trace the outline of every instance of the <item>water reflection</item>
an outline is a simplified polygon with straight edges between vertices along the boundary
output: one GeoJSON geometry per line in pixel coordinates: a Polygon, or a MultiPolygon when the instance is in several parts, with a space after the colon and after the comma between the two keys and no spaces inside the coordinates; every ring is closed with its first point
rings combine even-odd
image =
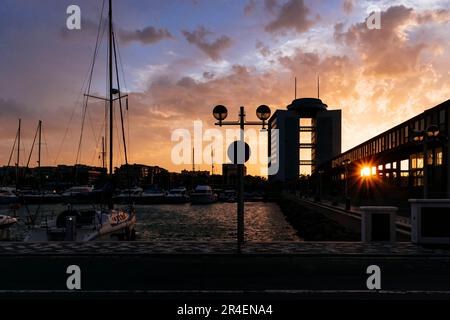
{"type": "MultiPolygon", "coordinates": [[[[236,203],[216,203],[211,205],[173,204],[136,206],[138,239],[144,241],[208,241],[221,240],[232,241],[236,239],[236,203]]],[[[246,241],[300,241],[295,231],[286,221],[278,206],[274,203],[248,202],[245,207],[246,241]]],[[[35,212],[37,207],[29,206],[27,210],[24,206],[16,212],[22,222],[12,228],[12,236],[18,240],[23,239],[26,229],[24,221],[29,212],[35,212]]],[[[66,207],[62,205],[46,205],[41,208],[42,212],[48,213],[53,211],[56,213],[66,207]]],[[[84,206],[77,206],[80,210],[84,206]]]]}

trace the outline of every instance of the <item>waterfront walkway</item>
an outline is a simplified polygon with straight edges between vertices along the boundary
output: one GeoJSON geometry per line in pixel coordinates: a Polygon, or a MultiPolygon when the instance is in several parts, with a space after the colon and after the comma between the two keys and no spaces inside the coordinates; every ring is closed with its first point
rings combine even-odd
{"type": "MultiPolygon", "coordinates": [[[[232,255],[237,253],[235,242],[188,242],[174,241],[172,242],[86,242],[82,243],[72,242],[0,242],[0,257],[16,256],[36,256],[40,255],[49,256],[111,256],[174,255],[219,254],[232,255]]],[[[247,242],[242,249],[242,255],[273,255],[324,256],[387,256],[400,257],[404,256],[433,257],[450,257],[450,247],[422,246],[415,245],[409,242],[384,243],[340,242],[247,242]]]]}
{"type": "Polygon", "coordinates": [[[172,242],[154,243],[146,242],[38,243],[4,242],[0,244],[0,274],[7,275],[0,280],[0,299],[27,298],[101,298],[106,296],[112,298],[128,297],[158,300],[183,299],[203,299],[219,301],[226,299],[266,299],[271,302],[275,299],[348,298],[376,299],[393,298],[450,298],[450,248],[417,246],[410,243],[302,242],[246,243],[240,255],[236,251],[235,243],[227,242],[172,242]],[[68,290],[66,284],[68,278],[67,267],[76,264],[81,270],[81,290],[68,290]],[[367,269],[371,264],[381,268],[381,290],[368,290],[366,282],[368,278],[367,269]]]}

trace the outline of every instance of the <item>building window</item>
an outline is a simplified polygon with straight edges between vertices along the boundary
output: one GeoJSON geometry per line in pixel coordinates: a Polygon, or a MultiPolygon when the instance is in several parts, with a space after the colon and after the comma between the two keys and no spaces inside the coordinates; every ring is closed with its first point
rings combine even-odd
{"type": "Polygon", "coordinates": [[[442,148],[439,148],[435,150],[435,165],[437,166],[441,166],[443,162],[443,158],[441,157],[443,157],[442,148]]]}
{"type": "Polygon", "coordinates": [[[408,140],[409,129],[407,125],[404,129],[404,132],[405,142],[409,141],[408,140]]]}
{"type": "Polygon", "coordinates": [[[371,169],[372,175],[376,175],[377,173],[377,168],[376,167],[372,167],[371,169]]]}
{"type": "Polygon", "coordinates": [[[423,168],[423,154],[421,153],[417,153],[419,154],[412,154],[410,159],[411,161],[411,168],[414,169],[419,169],[423,168]]]}
{"type": "Polygon", "coordinates": [[[400,170],[403,171],[409,171],[409,160],[407,159],[403,160],[400,163],[400,170]]]}
{"type": "Polygon", "coordinates": [[[417,170],[419,171],[414,171],[412,175],[413,175],[413,186],[420,187],[418,186],[423,186],[424,182],[423,179],[423,171],[421,170],[417,170]]]}
{"type": "Polygon", "coordinates": [[[429,165],[433,165],[433,153],[432,151],[428,151],[427,154],[427,164],[429,165]]]}
{"type": "Polygon", "coordinates": [[[440,125],[445,124],[445,110],[441,110],[439,114],[439,123],[440,125]]]}

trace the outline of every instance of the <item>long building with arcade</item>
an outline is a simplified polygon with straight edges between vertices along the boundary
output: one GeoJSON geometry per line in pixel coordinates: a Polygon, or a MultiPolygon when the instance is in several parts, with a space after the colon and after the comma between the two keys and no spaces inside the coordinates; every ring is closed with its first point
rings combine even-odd
{"type": "Polygon", "coordinates": [[[341,195],[347,183],[350,195],[364,194],[368,197],[385,200],[392,199],[402,200],[410,198],[450,198],[450,147],[448,141],[450,130],[450,99],[438,105],[426,110],[420,114],[330,159],[321,165],[317,173],[323,183],[324,193],[341,195]]]}

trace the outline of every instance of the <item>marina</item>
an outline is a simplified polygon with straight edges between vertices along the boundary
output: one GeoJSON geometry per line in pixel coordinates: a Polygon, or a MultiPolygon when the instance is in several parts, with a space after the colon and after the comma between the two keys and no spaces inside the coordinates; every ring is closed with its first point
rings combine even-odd
{"type": "MultiPolygon", "coordinates": [[[[230,203],[217,203],[206,205],[192,205],[188,203],[182,204],[140,205],[135,205],[136,215],[136,240],[141,241],[233,241],[236,236],[236,204],[230,203]]],[[[246,204],[246,220],[248,224],[246,234],[249,241],[301,241],[296,232],[286,221],[281,211],[275,203],[251,202],[246,204]]],[[[23,241],[28,234],[30,226],[26,224],[28,213],[40,210],[34,225],[44,226],[41,230],[45,231],[46,219],[55,219],[57,213],[68,209],[64,204],[41,205],[40,207],[32,205],[18,209],[15,214],[19,222],[10,228],[10,240],[23,241]]],[[[88,205],[76,205],[72,209],[92,211],[93,207],[88,205]]],[[[13,215],[8,209],[0,206],[0,212],[8,212],[13,215]]]]}
{"type": "MultiPolygon", "coordinates": [[[[443,80],[448,79],[450,45],[446,32],[450,26],[450,8],[443,0],[427,5],[414,1],[309,1],[305,0],[239,1],[210,1],[80,0],[71,5],[59,0],[6,0],[0,11],[0,121],[0,299],[60,300],[113,299],[118,303],[101,303],[95,306],[99,311],[134,310],[133,299],[178,303],[178,315],[212,316],[219,311],[212,304],[224,303],[230,315],[257,315],[261,309],[278,312],[275,302],[292,304],[296,318],[308,314],[299,307],[298,300],[366,300],[450,299],[450,86],[443,80]]],[[[360,314],[351,305],[343,315],[360,314]]],[[[149,306],[144,314],[154,318],[154,310],[149,306]]],[[[319,305],[313,313],[316,318],[325,307],[319,305]]]]}

